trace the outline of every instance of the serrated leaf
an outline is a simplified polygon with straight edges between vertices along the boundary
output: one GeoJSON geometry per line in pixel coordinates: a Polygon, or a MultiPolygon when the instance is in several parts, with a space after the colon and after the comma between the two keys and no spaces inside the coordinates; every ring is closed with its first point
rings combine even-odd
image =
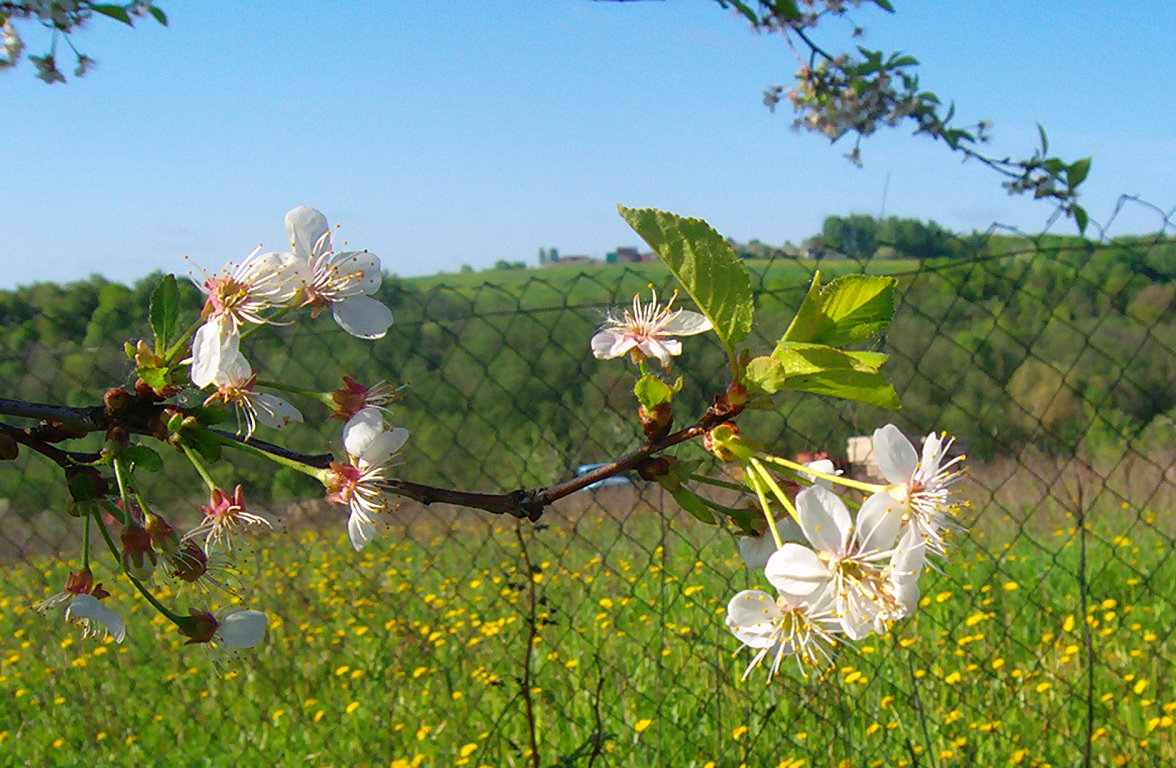
{"type": "Polygon", "coordinates": [[[795,317],[780,342],[797,342],[836,346],[841,346],[872,337],[885,328],[893,315],[893,289],[896,282],[892,277],[848,275],[837,278],[823,288],[819,288],[819,272],[813,279],[809,291],[795,317]]]}
{"type": "Polygon", "coordinates": [[[889,358],[886,354],[864,351],[843,351],[822,345],[781,341],[771,356],[755,358],[748,363],[743,384],[751,394],[771,394],[784,389],[796,390],[860,401],[889,408],[899,408],[897,394],[877,368],[889,358]]]}
{"type": "Polygon", "coordinates": [[[832,369],[788,378],[787,388],[847,399],[896,410],[900,405],[896,392],[881,373],[847,369],[832,369]]]}
{"type": "Polygon", "coordinates": [[[770,395],[785,387],[787,377],[787,373],[780,361],[772,357],[765,356],[755,358],[748,362],[741,382],[751,396],[765,394],[770,395]]]}
{"type": "Polygon", "coordinates": [[[682,388],[683,380],[680,376],[673,386],[650,374],[646,374],[635,384],[634,393],[639,403],[647,409],[651,410],[661,404],[671,402],[673,397],[682,388]]]}
{"type": "Polygon", "coordinates": [[[169,344],[176,328],[176,324],[179,314],[179,306],[180,296],[178,286],[174,275],[168,274],[161,281],[151,295],[149,313],[150,324],[155,334],[155,348],[156,354],[162,354],[169,344]]]}
{"type": "Polygon", "coordinates": [[[133,26],[132,20],[125,7],[112,4],[92,4],[88,8],[95,12],[117,20],[129,26],[133,26]]]}
{"type": "Polygon", "coordinates": [[[818,270],[814,274],[808,290],[801,305],[781,340],[805,342],[809,341],[817,334],[821,321],[820,274],[818,270]]]}
{"type": "Polygon", "coordinates": [[[884,330],[893,316],[894,308],[893,292],[896,281],[893,277],[858,275],[845,275],[834,280],[821,290],[821,325],[815,337],[811,341],[832,346],[840,346],[869,338],[884,330]]]}
{"type": "Polygon", "coordinates": [[[752,328],[753,298],[749,278],[742,263],[728,242],[704,221],[652,209],[632,209],[617,205],[620,214],[657,254],[705,316],[711,321],[714,331],[726,348],[733,365],[735,360],[734,345],[746,338],[752,328]]]}
{"type": "Polygon", "coordinates": [[[715,524],[715,518],[703,500],[696,494],[683,486],[670,493],[679,505],[697,519],[708,524],[715,524]]]}
{"type": "Polygon", "coordinates": [[[153,389],[163,389],[169,385],[168,375],[171,368],[149,367],[145,367],[136,368],[136,375],[145,383],[153,389]]]}
{"type": "Polygon", "coordinates": [[[858,356],[861,353],[852,353],[836,349],[826,345],[810,343],[800,343],[781,341],[771,355],[783,365],[787,376],[804,375],[834,369],[842,369],[869,372],[876,372],[877,368],[858,356]]]}
{"type": "Polygon", "coordinates": [[[160,470],[163,466],[162,458],[153,449],[140,445],[132,445],[126,447],[123,453],[123,457],[134,465],[136,469],[140,469],[144,471],[153,472],[160,470]]]}

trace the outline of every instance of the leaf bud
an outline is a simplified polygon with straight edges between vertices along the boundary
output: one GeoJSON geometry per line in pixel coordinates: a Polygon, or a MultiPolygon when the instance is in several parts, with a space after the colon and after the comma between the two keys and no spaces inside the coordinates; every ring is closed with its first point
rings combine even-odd
{"type": "Polygon", "coordinates": [[[121,388],[111,388],[106,391],[103,397],[106,413],[111,416],[120,416],[125,414],[131,407],[135,401],[135,396],[121,388]]]}
{"type": "Polygon", "coordinates": [[[651,440],[657,440],[668,434],[673,422],[672,407],[670,403],[666,402],[655,406],[651,410],[640,404],[638,412],[644,434],[651,440]]]}
{"type": "Polygon", "coordinates": [[[741,435],[737,426],[732,422],[725,422],[715,427],[706,434],[703,439],[704,448],[722,461],[744,463],[763,451],[763,445],[753,438],[741,435]]]}

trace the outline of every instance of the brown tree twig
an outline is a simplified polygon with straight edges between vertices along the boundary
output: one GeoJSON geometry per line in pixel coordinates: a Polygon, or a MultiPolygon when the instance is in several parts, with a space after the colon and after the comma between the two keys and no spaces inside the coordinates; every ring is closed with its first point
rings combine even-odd
{"type": "MultiPolygon", "coordinates": [[[[711,407],[694,423],[678,431],[647,443],[591,471],[543,488],[514,490],[504,493],[483,493],[436,487],[401,479],[388,480],[383,486],[384,491],[425,504],[444,503],[537,521],[547,507],[557,501],[601,480],[636,469],[645,461],[661,451],[703,435],[715,426],[738,415],[742,408],[729,406],[720,395],[711,407]]],[[[68,423],[82,426],[87,431],[104,431],[117,422],[100,406],[78,408],[0,399],[0,415],[39,419],[48,423],[68,423]]],[[[209,430],[219,436],[280,457],[320,469],[328,468],[335,457],[331,454],[304,454],[272,443],[219,430],[209,430]]],[[[76,463],[75,455],[29,437],[30,431],[7,427],[18,440],[64,466],[76,463]]],[[[156,436],[149,425],[152,416],[167,406],[150,403],[143,412],[137,412],[132,422],[124,424],[131,433],[156,436]]]]}

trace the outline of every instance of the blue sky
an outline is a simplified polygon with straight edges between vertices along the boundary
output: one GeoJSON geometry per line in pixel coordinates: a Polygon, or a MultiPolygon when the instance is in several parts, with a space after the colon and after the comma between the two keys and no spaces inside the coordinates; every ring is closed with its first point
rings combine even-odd
{"type": "MultiPolygon", "coordinates": [[[[84,278],[93,273],[128,282],[157,269],[186,273],[185,254],[209,271],[256,248],[284,249],[283,214],[301,203],[323,210],[350,246],[375,251],[387,271],[406,276],[489,266],[497,259],[534,261],[540,246],[593,255],[640,242],[617,215],[615,206],[656,207],[706,219],[724,235],[773,243],[798,242],[817,231],[827,214],[879,213],[885,192],[885,214],[932,219],[955,230],[985,229],[995,222],[1040,232],[1051,208],[1004,192],[994,174],[904,130],[864,141],[862,170],[841,158],[850,147],[792,131],[789,107],[772,114],[760,102],[765,86],[790,83],[796,59],[780,36],[757,35],[710,0],[612,3],[583,0],[454,0],[445,3],[321,2],[161,2],[172,23],[165,29],[145,19],[133,30],[101,19],[75,39],[100,65],[86,77],[50,87],[34,79],[28,62],[0,76],[0,287],[84,278]]],[[[1171,54],[1166,3],[1085,3],[895,1],[897,15],[863,8],[854,17],[868,32],[863,44],[918,56],[923,86],[956,103],[963,119],[994,121],[992,153],[1021,157],[1033,149],[1038,121],[1049,130],[1051,150],[1065,158],[1095,157],[1082,199],[1095,222],[1106,223],[1120,194],[1135,194],[1166,210],[1176,206],[1176,59],[1171,54]]],[[[1111,234],[1156,230],[1161,218],[1142,206],[1129,206],[1115,221],[1111,234]]],[[[23,31],[30,54],[44,51],[48,33],[26,25],[23,31]]],[[[839,24],[816,34],[830,48],[846,44],[839,24]]]]}

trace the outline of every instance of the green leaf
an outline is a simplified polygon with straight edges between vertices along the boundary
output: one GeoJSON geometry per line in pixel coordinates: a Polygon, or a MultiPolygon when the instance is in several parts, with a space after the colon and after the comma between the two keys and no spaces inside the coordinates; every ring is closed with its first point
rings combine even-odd
{"type": "Polygon", "coordinates": [[[858,275],[846,275],[836,279],[821,290],[821,324],[816,337],[811,341],[832,346],[838,346],[870,338],[885,329],[893,316],[894,308],[893,292],[896,281],[893,277],[858,275]]]}
{"type": "Polygon", "coordinates": [[[893,5],[887,0],[872,0],[877,6],[890,13],[895,13],[893,5]]]}
{"type": "Polygon", "coordinates": [[[216,436],[204,429],[184,430],[184,442],[194,449],[208,462],[216,462],[220,460],[222,448],[221,444],[216,436]]]}
{"type": "Polygon", "coordinates": [[[180,296],[178,286],[174,275],[168,274],[161,281],[151,295],[149,313],[150,324],[155,334],[155,348],[156,354],[162,354],[169,344],[176,328],[176,324],[179,314],[179,302],[180,296]]]}
{"type": "Polygon", "coordinates": [[[803,342],[833,346],[841,346],[872,337],[885,328],[893,315],[893,291],[896,280],[891,277],[859,275],[844,275],[819,290],[819,272],[814,278],[809,290],[797,313],[780,342],[803,342]]]}
{"type": "Polygon", "coordinates": [[[1089,222],[1088,214],[1082,206],[1076,204],[1072,206],[1071,211],[1075,219],[1080,231],[1080,234],[1084,234],[1089,222]]]}
{"type": "Polygon", "coordinates": [[[162,469],[163,465],[162,458],[153,449],[140,445],[132,445],[125,448],[123,455],[124,458],[133,464],[135,468],[150,472],[154,472],[162,469]]]}
{"type": "Polygon", "coordinates": [[[170,368],[164,367],[150,367],[144,366],[136,369],[136,375],[145,383],[154,389],[163,389],[171,383],[168,378],[170,368]]]}
{"type": "Polygon", "coordinates": [[[1037,126],[1041,143],[1041,153],[1044,155],[1048,150],[1048,141],[1045,130],[1039,122],[1037,126]]]}
{"type": "Polygon", "coordinates": [[[620,214],[658,255],[702,312],[711,321],[714,330],[726,348],[733,365],[735,360],[734,345],[746,338],[752,328],[753,298],[749,278],[742,263],[728,242],[703,220],[682,217],[653,209],[632,209],[617,205],[620,214]]]}
{"type": "Polygon", "coordinates": [[[634,393],[639,403],[650,410],[661,404],[671,402],[673,397],[683,387],[683,378],[679,377],[673,386],[669,385],[651,374],[646,374],[635,384],[634,393]]]}
{"type": "Polygon", "coordinates": [[[807,293],[801,305],[781,340],[804,342],[809,341],[815,337],[821,324],[820,274],[818,270],[814,274],[807,293]]]}
{"type": "Polygon", "coordinates": [[[696,518],[707,524],[715,524],[715,519],[710,510],[699,496],[682,485],[671,494],[680,506],[696,518]]]}
{"type": "Polygon", "coordinates": [[[112,4],[93,4],[88,7],[93,11],[124,23],[129,26],[133,26],[132,20],[125,7],[112,4]]]}
{"type": "Polygon", "coordinates": [[[1068,187],[1072,190],[1082,183],[1088,175],[1091,164],[1091,157],[1086,157],[1078,160],[1071,164],[1067,169],[1067,181],[1068,187]]]}
{"type": "Polygon", "coordinates": [[[163,10],[153,5],[148,8],[148,12],[163,26],[168,26],[168,20],[166,15],[163,10]]]}
{"type": "Polygon", "coordinates": [[[881,373],[847,369],[834,369],[788,378],[788,388],[852,400],[891,409],[898,409],[900,405],[896,392],[881,373]]]}
{"type": "Polygon", "coordinates": [[[743,376],[742,383],[750,395],[773,394],[781,389],[785,388],[788,374],[781,362],[775,358],[764,356],[755,358],[748,362],[743,376]]]}

